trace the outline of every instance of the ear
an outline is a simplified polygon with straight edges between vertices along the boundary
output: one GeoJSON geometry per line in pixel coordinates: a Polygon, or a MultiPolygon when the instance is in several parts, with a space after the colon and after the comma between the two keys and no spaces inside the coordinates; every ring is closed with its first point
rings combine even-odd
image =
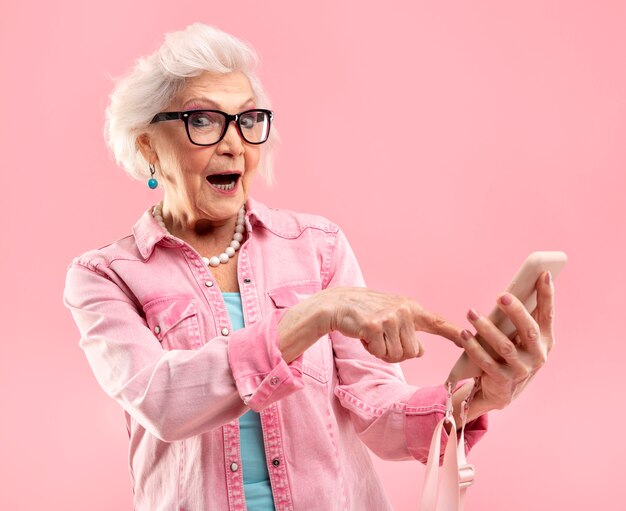
{"type": "Polygon", "coordinates": [[[149,133],[143,131],[136,139],[136,145],[146,162],[150,163],[154,163],[158,161],[158,156],[152,144],[152,141],[149,133]]]}

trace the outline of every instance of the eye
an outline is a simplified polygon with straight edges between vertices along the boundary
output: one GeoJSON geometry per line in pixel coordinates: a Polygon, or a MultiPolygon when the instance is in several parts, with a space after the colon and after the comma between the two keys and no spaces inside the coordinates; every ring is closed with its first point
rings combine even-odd
{"type": "Polygon", "coordinates": [[[197,112],[189,115],[189,126],[195,128],[201,129],[205,129],[216,128],[221,126],[222,122],[219,115],[211,112],[197,112]]]}
{"type": "Polygon", "coordinates": [[[255,124],[256,120],[256,114],[252,113],[244,115],[240,119],[240,123],[242,128],[249,129],[253,128],[255,124]]]}

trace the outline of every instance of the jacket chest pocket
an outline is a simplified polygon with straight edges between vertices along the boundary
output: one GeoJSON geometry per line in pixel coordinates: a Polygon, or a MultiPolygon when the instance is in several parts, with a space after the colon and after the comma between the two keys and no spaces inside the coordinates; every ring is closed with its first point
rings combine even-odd
{"type": "MultiPolygon", "coordinates": [[[[316,380],[321,383],[327,383],[329,376],[332,359],[332,351],[330,343],[330,339],[327,335],[322,337],[318,340],[303,353],[302,368],[303,373],[316,380]]],[[[321,284],[316,281],[300,281],[286,284],[268,291],[267,293],[276,308],[289,308],[321,290],[321,284]]]]}
{"type": "Polygon", "coordinates": [[[150,301],[143,306],[147,324],[164,349],[196,349],[202,346],[196,298],[185,297],[164,297],[150,301]]]}

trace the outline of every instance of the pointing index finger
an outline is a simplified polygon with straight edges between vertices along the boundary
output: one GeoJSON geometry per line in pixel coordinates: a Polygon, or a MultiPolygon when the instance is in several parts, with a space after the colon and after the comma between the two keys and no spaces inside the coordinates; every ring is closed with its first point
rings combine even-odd
{"type": "Polygon", "coordinates": [[[461,339],[461,332],[463,329],[449,322],[439,315],[428,312],[420,308],[415,315],[415,329],[444,337],[450,340],[459,347],[463,347],[461,339]]]}

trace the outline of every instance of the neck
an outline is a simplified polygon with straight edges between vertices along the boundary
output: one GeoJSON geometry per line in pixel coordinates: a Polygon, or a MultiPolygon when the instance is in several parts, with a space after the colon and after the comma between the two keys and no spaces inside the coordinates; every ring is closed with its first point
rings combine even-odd
{"type": "Polygon", "coordinates": [[[214,221],[202,218],[193,218],[185,212],[174,217],[167,205],[163,205],[162,210],[162,216],[167,229],[172,235],[181,239],[191,244],[209,244],[213,242],[221,245],[228,242],[232,237],[237,220],[237,214],[224,220],[214,221]]]}
{"type": "MultiPolygon", "coordinates": [[[[163,203],[161,202],[153,208],[153,214],[162,227],[175,236],[192,246],[201,254],[206,264],[215,267],[228,262],[236,253],[244,239],[245,233],[245,209],[242,207],[234,219],[228,219],[223,222],[205,222],[201,220],[186,223],[191,227],[178,233],[169,229],[175,229],[177,224],[170,215],[170,226],[168,227],[163,210],[163,203]],[[232,234],[230,241],[223,250],[218,252],[219,255],[212,256],[204,255],[215,250],[218,245],[225,243],[221,238],[229,227],[232,234]]],[[[179,225],[184,226],[186,222],[178,222],[179,225]]]]}

